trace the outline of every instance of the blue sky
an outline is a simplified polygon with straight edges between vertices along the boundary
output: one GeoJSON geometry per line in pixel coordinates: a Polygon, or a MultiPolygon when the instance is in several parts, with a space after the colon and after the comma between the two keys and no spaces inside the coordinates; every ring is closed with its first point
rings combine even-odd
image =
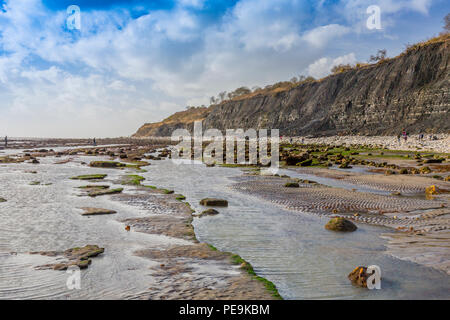
{"type": "Polygon", "coordinates": [[[438,34],[442,29],[442,19],[450,10],[450,6],[447,0],[326,0],[317,1],[297,0],[177,0],[161,1],[118,0],[104,1],[72,0],[0,0],[0,135],[52,137],[82,137],[129,136],[143,123],[158,121],[188,105],[208,104],[209,97],[225,90],[229,91],[241,86],[262,86],[303,74],[319,78],[327,75],[335,64],[364,62],[379,49],[387,49],[389,57],[400,53],[408,43],[414,43],[438,34]],[[78,5],[81,10],[81,30],[69,30],[66,25],[68,5],[78,5]],[[381,30],[370,30],[365,26],[369,16],[365,10],[371,5],[378,5],[381,10],[381,30]]]}

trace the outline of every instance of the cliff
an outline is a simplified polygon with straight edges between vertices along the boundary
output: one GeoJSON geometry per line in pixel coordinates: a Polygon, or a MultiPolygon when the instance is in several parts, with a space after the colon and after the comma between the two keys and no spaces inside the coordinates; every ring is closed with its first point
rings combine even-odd
{"type": "Polygon", "coordinates": [[[171,136],[172,132],[177,129],[181,128],[185,128],[192,131],[193,127],[193,123],[196,121],[203,121],[211,110],[207,108],[198,107],[200,108],[191,108],[187,110],[178,112],[174,114],[160,122],[154,123],[146,123],[132,136],[135,137],[166,136],[171,136]]]}
{"type": "MultiPolygon", "coordinates": [[[[450,40],[448,35],[413,46],[397,57],[383,60],[376,64],[356,68],[337,74],[331,75],[321,80],[302,84],[287,90],[270,92],[224,102],[203,110],[196,120],[202,120],[205,128],[216,128],[221,130],[237,128],[249,129],[274,128],[280,129],[280,134],[293,136],[306,135],[363,134],[371,135],[398,134],[404,127],[409,133],[428,132],[450,132],[450,68],[449,63],[450,53],[449,46],[450,40]]],[[[182,127],[191,129],[194,116],[182,118],[189,121],[162,124],[155,130],[145,131],[142,127],[135,136],[148,136],[147,133],[170,136],[172,130],[182,127]]]]}

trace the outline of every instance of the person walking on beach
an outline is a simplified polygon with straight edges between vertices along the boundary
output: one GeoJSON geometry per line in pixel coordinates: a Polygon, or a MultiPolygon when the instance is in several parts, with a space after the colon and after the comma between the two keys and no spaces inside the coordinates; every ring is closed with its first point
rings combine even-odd
{"type": "Polygon", "coordinates": [[[4,139],[5,149],[7,147],[8,141],[8,139],[6,135],[4,139]]]}
{"type": "Polygon", "coordinates": [[[93,145],[96,146],[96,138],[94,138],[93,141],[93,145]]]}

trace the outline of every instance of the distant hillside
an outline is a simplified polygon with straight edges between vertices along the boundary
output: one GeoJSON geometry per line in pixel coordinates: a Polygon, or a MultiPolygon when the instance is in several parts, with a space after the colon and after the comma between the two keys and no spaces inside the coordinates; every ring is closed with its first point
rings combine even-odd
{"type": "Polygon", "coordinates": [[[398,134],[404,127],[409,133],[428,132],[450,132],[450,52],[449,48],[450,38],[448,34],[410,47],[399,56],[391,59],[384,59],[378,63],[351,68],[317,81],[311,81],[287,87],[263,90],[239,97],[205,108],[197,108],[177,113],[160,123],[146,124],[137,131],[135,137],[152,136],[170,136],[173,130],[180,128],[192,129],[192,123],[197,120],[203,120],[204,129],[215,128],[222,130],[236,128],[249,128],[280,128],[280,134],[296,136],[303,135],[366,134],[370,135],[387,134],[398,134]]]}

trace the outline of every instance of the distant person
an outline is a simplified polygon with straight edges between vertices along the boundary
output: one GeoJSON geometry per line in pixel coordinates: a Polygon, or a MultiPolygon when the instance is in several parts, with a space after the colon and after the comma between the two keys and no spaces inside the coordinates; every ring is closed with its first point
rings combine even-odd
{"type": "Polygon", "coordinates": [[[7,146],[8,142],[8,138],[6,135],[4,139],[5,149],[7,146]]]}
{"type": "Polygon", "coordinates": [[[93,141],[93,145],[96,146],[96,138],[94,138],[93,141]]]}
{"type": "Polygon", "coordinates": [[[401,134],[398,134],[397,137],[398,144],[400,144],[401,134]]]}

